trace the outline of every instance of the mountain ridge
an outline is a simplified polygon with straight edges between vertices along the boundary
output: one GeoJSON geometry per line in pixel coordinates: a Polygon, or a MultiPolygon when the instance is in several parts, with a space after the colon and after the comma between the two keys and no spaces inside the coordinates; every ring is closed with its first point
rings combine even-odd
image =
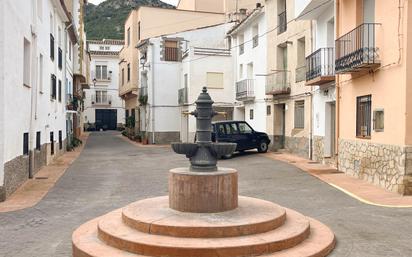
{"type": "Polygon", "coordinates": [[[85,19],[85,29],[87,34],[87,38],[92,40],[111,39],[124,39],[124,23],[130,11],[141,6],[148,6],[166,8],[175,8],[175,7],[159,0],[107,0],[97,5],[87,3],[85,11],[86,12],[85,19]]]}

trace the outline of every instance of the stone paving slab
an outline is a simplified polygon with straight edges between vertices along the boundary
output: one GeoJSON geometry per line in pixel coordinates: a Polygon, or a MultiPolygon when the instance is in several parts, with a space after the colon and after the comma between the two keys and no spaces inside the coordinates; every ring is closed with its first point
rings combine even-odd
{"type": "Polygon", "coordinates": [[[266,156],[272,159],[283,161],[293,165],[303,170],[325,182],[334,187],[364,203],[384,207],[407,208],[412,208],[412,196],[403,196],[393,192],[388,191],[382,188],[367,182],[363,180],[352,177],[328,166],[313,162],[307,159],[285,153],[267,153],[266,156]]]}

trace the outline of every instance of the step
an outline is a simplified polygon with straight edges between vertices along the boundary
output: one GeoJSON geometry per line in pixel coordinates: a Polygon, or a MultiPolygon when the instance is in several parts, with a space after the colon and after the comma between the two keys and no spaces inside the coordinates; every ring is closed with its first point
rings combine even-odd
{"type": "Polygon", "coordinates": [[[118,210],[102,217],[98,225],[98,237],[108,245],[134,253],[148,256],[167,257],[237,257],[261,255],[290,248],[297,245],[303,241],[309,236],[310,228],[308,219],[302,215],[292,210],[286,210],[287,216],[285,224],[275,230],[259,234],[238,237],[220,238],[216,239],[210,238],[181,238],[168,236],[148,234],[134,229],[126,225],[122,221],[122,212],[118,210]]]}
{"type": "Polygon", "coordinates": [[[169,208],[169,200],[167,196],[147,199],[129,205],[123,208],[122,218],[124,223],[133,228],[142,232],[146,233],[178,237],[201,238],[228,237],[248,235],[267,232],[275,229],[283,225],[286,219],[286,213],[285,209],[271,202],[249,197],[239,197],[239,207],[234,210],[225,212],[208,214],[180,212],[169,208]]]}
{"type": "MultiPolygon", "coordinates": [[[[73,257],[144,257],[143,255],[133,254],[107,245],[97,238],[97,225],[100,218],[98,218],[84,224],[73,233],[73,257]]],[[[310,237],[300,244],[292,248],[285,250],[262,256],[263,257],[325,257],[331,252],[335,244],[335,240],[333,232],[328,227],[317,221],[309,218],[310,224],[310,237]]]]}

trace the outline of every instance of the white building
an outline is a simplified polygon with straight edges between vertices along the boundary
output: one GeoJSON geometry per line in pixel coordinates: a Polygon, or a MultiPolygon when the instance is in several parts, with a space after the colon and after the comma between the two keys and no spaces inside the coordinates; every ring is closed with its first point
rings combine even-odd
{"type": "Polygon", "coordinates": [[[114,130],[118,128],[124,127],[125,121],[125,113],[124,102],[119,96],[118,88],[119,78],[119,67],[118,62],[119,52],[124,44],[124,40],[117,40],[105,39],[100,41],[94,40],[88,41],[88,48],[91,58],[90,66],[91,74],[90,81],[93,81],[93,86],[89,89],[85,90],[84,111],[84,128],[94,130],[107,129],[114,130]]]}
{"type": "Polygon", "coordinates": [[[227,112],[226,117],[218,116],[214,119],[232,119],[234,104],[233,75],[232,69],[233,62],[226,38],[226,34],[233,24],[228,23],[152,38],[142,42],[138,47],[143,56],[141,68],[140,95],[140,129],[145,132],[150,143],[161,144],[176,141],[193,141],[195,132],[195,119],[184,114],[195,109],[194,103],[203,87],[207,86],[210,94],[215,102],[215,110],[227,112]]]}
{"type": "Polygon", "coordinates": [[[9,196],[23,183],[37,172],[42,166],[47,164],[66,150],[66,124],[64,83],[66,78],[66,48],[67,44],[66,29],[71,20],[70,14],[62,1],[56,0],[1,0],[0,5],[0,132],[0,201],[9,196]]]}
{"type": "Polygon", "coordinates": [[[265,7],[258,7],[228,33],[232,38],[233,45],[232,50],[232,54],[235,60],[233,68],[235,79],[235,86],[236,99],[239,103],[235,109],[238,113],[240,118],[246,121],[257,131],[266,132],[267,126],[267,108],[265,87],[267,67],[267,38],[265,33],[267,30],[265,11],[265,7]]]}
{"type": "Polygon", "coordinates": [[[312,20],[313,46],[312,53],[306,57],[306,85],[312,86],[312,92],[313,98],[312,109],[313,117],[312,159],[321,162],[330,163],[334,163],[335,155],[335,103],[336,99],[335,90],[335,61],[334,48],[335,42],[334,1],[322,0],[295,0],[295,12],[299,20],[312,20]],[[316,11],[311,11],[317,7],[316,11]]]}

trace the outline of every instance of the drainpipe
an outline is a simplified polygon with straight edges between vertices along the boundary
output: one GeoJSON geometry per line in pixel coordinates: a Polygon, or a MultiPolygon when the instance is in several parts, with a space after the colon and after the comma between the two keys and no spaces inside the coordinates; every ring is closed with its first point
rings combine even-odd
{"type": "MultiPolygon", "coordinates": [[[[338,156],[338,154],[339,146],[338,146],[340,135],[340,84],[340,77],[341,76],[337,75],[335,76],[336,104],[335,117],[336,123],[336,127],[335,129],[336,133],[334,141],[335,139],[335,156],[339,157],[338,156]]],[[[335,20],[336,20],[335,27],[336,33],[335,38],[336,36],[336,39],[339,34],[340,14],[339,16],[340,10],[339,0],[338,0],[336,1],[335,20]]],[[[340,158],[336,158],[336,167],[339,171],[339,159],[340,158]]],[[[336,48],[335,50],[335,55],[336,53],[336,48]]]]}
{"type": "Polygon", "coordinates": [[[151,68],[152,78],[152,144],[155,144],[155,104],[155,85],[154,62],[155,58],[154,53],[154,44],[152,43],[150,43],[151,48],[152,62],[150,68],[151,68]]]}
{"type": "MultiPolygon", "coordinates": [[[[313,156],[313,114],[314,107],[313,100],[313,86],[311,86],[310,101],[311,106],[310,113],[310,133],[309,152],[309,159],[312,160],[313,156]]],[[[315,47],[313,38],[314,38],[316,34],[313,30],[313,21],[310,22],[311,40],[311,44],[312,52],[314,52],[315,47]]]]}

